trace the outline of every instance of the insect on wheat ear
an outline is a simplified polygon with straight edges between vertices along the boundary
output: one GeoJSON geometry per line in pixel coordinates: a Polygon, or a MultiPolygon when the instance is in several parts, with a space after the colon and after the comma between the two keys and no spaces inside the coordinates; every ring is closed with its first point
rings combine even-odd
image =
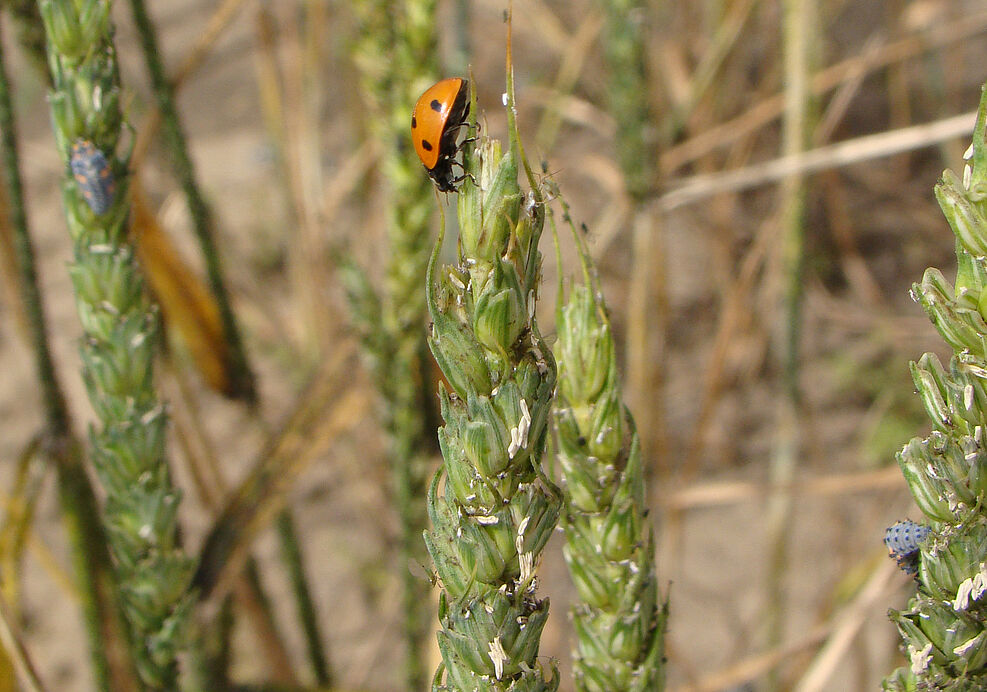
{"type": "Polygon", "coordinates": [[[457,190],[456,184],[469,175],[457,176],[453,174],[453,164],[462,166],[455,158],[464,143],[456,143],[460,128],[464,126],[470,108],[468,81],[460,78],[448,78],[440,81],[427,89],[419,98],[412,112],[411,132],[414,148],[428,174],[441,192],[453,192],[457,190]]]}
{"type": "Polygon", "coordinates": [[[80,139],[73,143],[71,150],[70,167],[79,192],[94,214],[99,215],[105,214],[111,207],[115,197],[116,185],[110,164],[104,153],[88,140],[80,139]]]}
{"type": "Polygon", "coordinates": [[[917,563],[921,544],[930,533],[929,527],[909,520],[897,522],[886,529],[884,542],[889,552],[889,556],[895,559],[900,568],[908,574],[913,574],[917,572],[917,563]]]}

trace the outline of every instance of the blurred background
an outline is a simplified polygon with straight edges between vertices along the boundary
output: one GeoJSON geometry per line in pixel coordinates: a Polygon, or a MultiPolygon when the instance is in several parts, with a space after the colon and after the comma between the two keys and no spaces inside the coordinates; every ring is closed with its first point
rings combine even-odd
{"type": "MultiPolygon", "coordinates": [[[[585,225],[621,350],[625,389],[645,445],[661,587],[670,597],[667,651],[670,690],[789,689],[870,689],[904,660],[886,610],[902,607],[915,586],[885,554],[884,528],[901,518],[920,519],[893,459],[897,449],[929,428],[906,366],[926,351],[950,355],[908,290],[929,265],[954,274],[953,237],[935,202],[933,187],[944,167],[960,171],[974,117],[987,63],[987,3],[961,0],[641,3],[630,17],[644,35],[642,98],[649,114],[640,131],[650,173],[640,185],[630,180],[620,150],[626,114],[611,96],[615,78],[604,59],[608,8],[604,2],[515,0],[513,45],[520,127],[528,155],[555,179],[576,223],[585,225]]],[[[215,391],[171,313],[168,362],[158,376],[174,422],[169,452],[183,496],[181,527],[190,554],[198,552],[227,490],[237,487],[316,381],[321,422],[294,452],[305,460],[287,498],[296,523],[319,622],[338,689],[401,690],[400,582],[409,568],[424,580],[427,571],[398,557],[399,521],[392,507],[380,402],[356,340],[339,267],[343,255],[380,283],[388,250],[384,155],[399,144],[377,136],[357,54],[359,3],[324,0],[174,0],[149,3],[167,73],[176,76],[178,103],[202,191],[213,210],[216,236],[262,402],[254,414],[215,391]],[[209,498],[189,459],[215,459],[209,498]]],[[[6,21],[2,37],[12,78],[29,210],[54,355],[80,432],[92,416],[79,373],[79,326],[66,267],[71,255],[59,190],[64,168],[53,144],[44,80],[6,21]]],[[[67,553],[51,476],[36,470],[40,500],[19,569],[25,643],[51,689],[90,690],[81,618],[67,576],[67,553]]],[[[439,2],[435,27],[441,75],[473,75],[484,133],[504,140],[505,2],[439,2]]],[[[19,302],[7,267],[0,302],[0,468],[5,488],[40,423],[40,400],[29,348],[18,325],[19,302]]],[[[152,138],[138,162],[145,202],[193,282],[203,275],[187,206],[159,140],[152,138]]],[[[304,684],[304,646],[288,602],[288,585],[268,520],[250,540],[288,658],[304,684]]],[[[543,556],[540,589],[552,602],[540,653],[560,659],[563,690],[570,690],[568,607],[572,594],[557,535],[543,556]]],[[[127,117],[142,134],[154,104],[130,14],[122,4],[114,9],[127,117]]],[[[231,673],[241,683],[279,679],[270,647],[248,622],[239,622],[231,673]]],[[[551,343],[559,268],[547,239],[540,324],[551,343]]],[[[564,277],[577,271],[571,243],[563,248],[564,277]]],[[[454,197],[439,196],[437,203],[454,224],[454,197]]]]}

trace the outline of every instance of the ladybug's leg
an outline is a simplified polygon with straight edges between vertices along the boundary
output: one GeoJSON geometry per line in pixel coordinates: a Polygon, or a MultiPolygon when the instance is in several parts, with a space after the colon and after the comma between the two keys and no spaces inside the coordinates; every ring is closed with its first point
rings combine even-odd
{"type": "MultiPolygon", "coordinates": [[[[460,128],[465,127],[470,124],[464,121],[451,127],[449,131],[451,133],[458,133],[460,128]]],[[[456,146],[457,150],[467,143],[472,142],[478,141],[478,136],[474,136],[465,139],[456,146]]],[[[477,133],[480,129],[480,125],[479,121],[476,125],[477,133]]]]}
{"type": "Polygon", "coordinates": [[[457,166],[462,169],[463,173],[455,178],[454,177],[453,183],[459,183],[466,179],[469,178],[478,189],[480,187],[475,177],[470,172],[466,170],[462,163],[457,160],[453,159],[450,162],[451,166],[457,166]]]}

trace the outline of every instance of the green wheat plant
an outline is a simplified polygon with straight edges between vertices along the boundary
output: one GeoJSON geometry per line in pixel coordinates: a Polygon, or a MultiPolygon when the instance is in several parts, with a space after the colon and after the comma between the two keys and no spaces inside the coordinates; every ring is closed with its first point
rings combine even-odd
{"type": "Polygon", "coordinates": [[[987,420],[987,194],[987,150],[984,137],[987,124],[987,92],[984,92],[962,178],[947,170],[936,187],[936,196],[956,237],[957,274],[954,285],[936,268],[927,269],[921,283],[913,286],[912,295],[922,306],[953,353],[947,367],[932,353],[911,364],[912,378],[934,427],[928,437],[912,439],[897,456],[899,466],[930,531],[917,556],[916,593],[905,610],[889,612],[901,635],[909,665],[896,670],[883,682],[886,690],[981,690],[987,686],[987,540],[987,442],[983,433],[987,420]]]}
{"type": "Polygon", "coordinates": [[[406,647],[405,674],[408,690],[422,690],[428,681],[424,663],[429,621],[434,617],[427,582],[405,567],[410,563],[423,564],[427,559],[421,537],[427,523],[423,502],[434,455],[433,433],[427,432],[424,379],[427,354],[424,333],[426,307],[421,292],[421,280],[428,262],[434,204],[432,184],[424,173],[408,136],[411,108],[417,98],[438,76],[435,0],[404,0],[398,3],[377,1],[354,4],[353,9],[360,25],[353,57],[360,71],[370,119],[368,125],[375,140],[388,143],[381,153],[381,170],[386,188],[388,257],[380,290],[372,287],[365,274],[352,265],[344,267],[343,277],[348,286],[351,310],[360,333],[382,403],[383,423],[389,439],[393,498],[401,523],[402,613],[406,647]]]}
{"type": "Polygon", "coordinates": [[[601,43],[607,67],[607,93],[609,101],[608,111],[616,121],[616,157],[624,177],[627,193],[637,203],[646,199],[653,190],[658,160],[656,155],[654,119],[649,102],[650,91],[646,66],[647,62],[646,47],[648,38],[646,20],[648,13],[639,0],[607,0],[599,3],[605,19],[601,43]]]}
{"type": "Polygon", "coordinates": [[[153,386],[153,364],[158,340],[158,318],[147,297],[131,246],[127,242],[127,156],[118,156],[125,124],[120,105],[121,93],[110,18],[111,3],[105,0],[44,0],[40,6],[47,36],[48,59],[53,85],[50,101],[57,147],[65,164],[63,199],[74,255],[70,270],[84,335],[81,346],[84,381],[98,421],[90,431],[90,457],[106,495],[103,512],[124,614],[130,626],[133,658],[146,687],[153,689],[176,689],[177,672],[176,655],[183,643],[183,624],[191,601],[187,592],[191,565],[177,543],[177,514],[180,496],[172,484],[164,453],[166,414],[153,386]],[[70,164],[72,146],[81,141],[90,142],[103,153],[116,184],[107,189],[113,199],[106,210],[92,209],[72,175],[70,164]]]}
{"type": "Polygon", "coordinates": [[[666,287],[666,256],[662,216],[651,207],[658,177],[660,144],[671,139],[667,130],[660,132],[657,124],[671,125],[676,115],[657,118],[652,102],[654,81],[648,72],[649,12],[641,0],[607,0],[598,2],[604,17],[601,38],[603,63],[606,67],[607,109],[616,123],[614,139],[616,160],[622,174],[623,188],[629,206],[628,229],[632,250],[626,298],[627,328],[625,350],[626,387],[624,397],[637,411],[642,424],[641,446],[646,464],[644,475],[650,479],[659,469],[657,450],[665,446],[664,416],[661,397],[653,394],[663,390],[666,367],[665,338],[669,311],[666,287]]]}
{"type": "Polygon", "coordinates": [[[562,522],[565,534],[564,556],[579,597],[570,611],[578,645],[573,657],[576,689],[587,692],[662,690],[664,685],[663,644],[668,602],[660,602],[654,566],[655,539],[646,515],[645,487],[640,442],[632,416],[623,402],[616,360],[616,348],[607,312],[587,249],[578,233],[572,228],[582,266],[583,282],[572,286],[566,302],[560,285],[555,351],[558,362],[558,385],[553,419],[566,501],[562,522]]]}
{"type": "MultiPolygon", "coordinates": [[[[72,563],[87,635],[94,685],[104,690],[112,679],[121,686],[136,679],[136,672],[123,661],[112,668],[106,651],[124,635],[116,599],[106,537],[100,519],[92,483],[84,467],[82,445],[74,433],[71,415],[49,345],[48,329],[33,240],[31,234],[18,143],[18,130],[11,85],[6,64],[6,52],[0,41],[0,164],[4,168],[3,194],[13,232],[12,252],[18,280],[18,294],[22,302],[26,335],[31,346],[44,410],[46,447],[58,481],[59,502],[64,518],[64,526],[72,551],[72,563]]],[[[18,581],[17,546],[22,541],[0,538],[0,551],[7,554],[3,561],[4,592],[11,603],[17,602],[11,596],[18,581]]],[[[15,482],[0,534],[10,535],[9,528],[18,514],[26,520],[33,512],[12,509],[20,502],[26,510],[33,502],[15,499],[22,493],[15,482]]],[[[37,5],[31,3],[38,18],[37,25],[40,32],[40,56],[45,57],[44,30],[37,5]]],[[[40,64],[47,76],[46,62],[40,64]]],[[[11,652],[5,652],[3,658],[8,659],[11,652]]]]}
{"type": "MultiPolygon", "coordinates": [[[[513,116],[513,88],[509,75],[507,105],[512,147],[504,152],[499,142],[483,135],[462,148],[466,175],[456,201],[460,231],[457,262],[438,267],[443,232],[437,242],[428,267],[426,300],[433,323],[428,342],[449,386],[439,385],[443,425],[438,432],[443,464],[429,487],[427,509],[433,526],[425,538],[441,586],[438,641],[443,661],[435,675],[432,689],[491,692],[556,690],[559,678],[553,662],[549,670],[537,659],[541,633],[548,616],[548,601],[537,596],[535,571],[540,554],[557,523],[561,502],[559,490],[541,471],[548,420],[556,378],[554,358],[540,335],[534,315],[542,259],[537,247],[544,225],[544,194],[524,160],[513,116]],[[518,184],[519,164],[523,164],[532,190],[525,196],[518,184]]],[[[477,136],[475,122],[470,122],[470,138],[477,136]]],[[[476,113],[475,94],[470,112],[476,113]]]]}

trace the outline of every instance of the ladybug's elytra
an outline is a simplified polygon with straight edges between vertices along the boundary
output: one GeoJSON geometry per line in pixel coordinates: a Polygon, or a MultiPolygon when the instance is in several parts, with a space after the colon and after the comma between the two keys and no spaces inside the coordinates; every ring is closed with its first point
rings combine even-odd
{"type": "Polygon", "coordinates": [[[427,171],[441,192],[456,191],[455,183],[461,180],[453,175],[452,168],[458,149],[457,142],[458,130],[464,123],[469,111],[468,80],[457,78],[448,78],[440,81],[425,91],[417,101],[412,114],[411,132],[415,150],[427,171]]]}
{"type": "Polygon", "coordinates": [[[110,165],[106,157],[91,141],[80,139],[72,144],[70,162],[70,167],[79,190],[94,214],[101,215],[107,212],[112,204],[115,192],[115,182],[110,165]]]}

